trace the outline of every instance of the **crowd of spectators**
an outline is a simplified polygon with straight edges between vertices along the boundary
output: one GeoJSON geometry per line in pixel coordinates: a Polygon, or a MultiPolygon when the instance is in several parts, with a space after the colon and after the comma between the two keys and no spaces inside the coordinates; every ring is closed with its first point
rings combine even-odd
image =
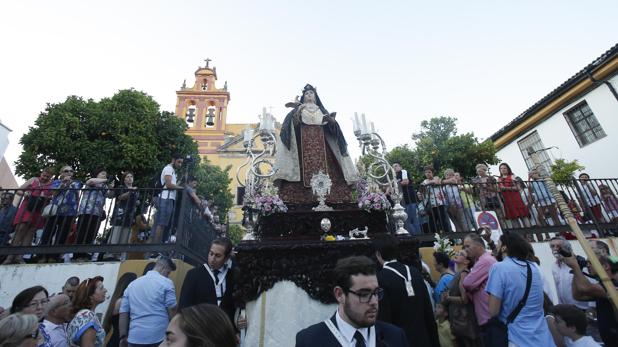
{"type": "MultiPolygon", "coordinates": [[[[466,232],[474,231],[478,226],[476,212],[489,211],[494,212],[501,229],[540,227],[566,225],[566,221],[559,211],[555,199],[551,194],[538,169],[532,169],[525,180],[514,174],[507,163],[500,163],[498,176],[490,175],[485,164],[476,165],[477,176],[464,181],[459,173],[450,168],[445,169],[441,177],[431,165],[424,168],[424,179],[416,186],[407,171],[398,162],[393,165],[403,196],[401,205],[405,207],[408,218],[404,226],[411,234],[431,233],[466,232]]],[[[618,222],[618,199],[615,192],[618,187],[613,181],[591,181],[587,173],[582,173],[576,183],[570,188],[562,187],[563,196],[575,215],[579,222],[614,223],[618,222]]],[[[536,233],[538,241],[550,238],[548,234],[536,233]]]]}
{"type": "MultiPolygon", "coordinates": [[[[118,179],[102,168],[95,169],[85,182],[75,179],[73,167],[63,166],[57,176],[52,168],[45,168],[38,177],[31,178],[16,190],[3,190],[0,200],[0,245],[22,246],[45,245],[153,243],[173,242],[173,235],[179,223],[187,223],[199,230],[208,230],[214,235],[226,233],[226,227],[220,223],[217,209],[212,202],[196,194],[197,180],[188,175],[180,185],[175,172],[183,166],[183,158],[174,154],[170,163],[161,171],[160,180],[154,187],[137,188],[134,184],[135,178],[133,172],[123,171],[118,179]],[[185,215],[180,216],[180,196],[186,201],[185,215]]],[[[41,254],[28,259],[41,263],[75,260],[84,261],[92,259],[92,254],[41,254]]],[[[138,258],[144,256],[139,254],[99,253],[99,260],[123,260],[129,257],[138,258]]],[[[3,264],[25,263],[23,256],[9,255],[3,260],[3,264]]]]}

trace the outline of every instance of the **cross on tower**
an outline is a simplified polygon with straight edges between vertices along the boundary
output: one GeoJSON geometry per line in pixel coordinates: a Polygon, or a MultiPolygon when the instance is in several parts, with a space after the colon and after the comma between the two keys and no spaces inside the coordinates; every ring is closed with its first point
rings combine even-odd
{"type": "Polygon", "coordinates": [[[210,58],[206,58],[208,59],[205,59],[206,64],[205,68],[209,68],[209,62],[212,61],[210,58]]]}

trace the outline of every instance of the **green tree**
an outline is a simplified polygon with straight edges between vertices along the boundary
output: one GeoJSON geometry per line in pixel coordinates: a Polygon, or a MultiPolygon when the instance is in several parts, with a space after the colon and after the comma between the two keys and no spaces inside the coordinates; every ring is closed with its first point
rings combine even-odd
{"type": "Polygon", "coordinates": [[[58,168],[63,165],[72,165],[76,171],[76,178],[84,180],[96,167],[105,167],[109,174],[120,176],[123,171],[133,170],[137,187],[152,187],[155,177],[170,160],[172,152],[197,156],[197,146],[193,140],[185,134],[186,124],[170,112],[160,111],[159,105],[151,96],[139,91],[130,89],[120,91],[110,98],[105,98],[97,102],[91,99],[87,100],[76,96],[70,96],[64,102],[48,105],[29,130],[20,140],[23,150],[16,163],[16,174],[26,178],[37,175],[43,167],[51,166],[58,168]]]}
{"type": "Polygon", "coordinates": [[[479,163],[497,164],[499,160],[496,156],[496,149],[490,140],[479,142],[473,133],[458,134],[457,125],[457,119],[452,117],[435,117],[428,120],[421,121],[421,131],[413,134],[414,148],[406,144],[395,148],[388,153],[387,157],[390,162],[399,161],[415,182],[423,181],[424,177],[424,166],[432,165],[440,177],[446,168],[451,168],[459,172],[464,177],[471,177],[476,175],[475,165],[479,163]]]}
{"type": "Polygon", "coordinates": [[[551,166],[551,179],[557,184],[562,184],[571,185],[573,182],[573,176],[576,171],[580,171],[585,169],[585,167],[579,164],[578,160],[568,161],[564,160],[566,159],[557,159],[551,166]]]}
{"type": "Polygon", "coordinates": [[[218,213],[221,220],[226,220],[227,213],[233,204],[233,196],[229,190],[229,184],[231,180],[229,177],[229,172],[231,165],[222,170],[220,167],[213,165],[206,159],[194,167],[192,174],[198,181],[197,191],[198,195],[202,195],[213,202],[218,208],[218,213]]]}

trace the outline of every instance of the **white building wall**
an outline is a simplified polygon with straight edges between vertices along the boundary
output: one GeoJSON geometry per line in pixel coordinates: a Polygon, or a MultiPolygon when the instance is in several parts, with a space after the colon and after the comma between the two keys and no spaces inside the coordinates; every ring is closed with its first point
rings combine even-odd
{"type": "Polygon", "coordinates": [[[104,285],[108,291],[108,300],[97,306],[95,312],[98,314],[104,314],[109,304],[109,300],[114,290],[117,278],[120,262],[103,262],[105,263],[91,262],[93,263],[49,264],[31,264],[0,266],[0,305],[6,309],[10,308],[13,298],[24,289],[37,285],[41,285],[47,289],[50,295],[54,293],[59,293],[66,280],[72,276],[77,276],[82,280],[96,276],[104,276],[104,285]]]}
{"type": "Polygon", "coordinates": [[[11,131],[10,129],[0,122],[0,160],[4,155],[7,149],[9,144],[9,140],[8,138],[11,131]]]}
{"type": "MultiPolygon", "coordinates": [[[[561,109],[549,118],[528,131],[498,151],[497,155],[501,160],[509,164],[516,175],[526,179],[528,170],[517,143],[536,129],[545,147],[558,147],[558,149],[552,149],[550,157],[557,159],[562,158],[569,161],[576,159],[586,167],[585,171],[593,178],[611,178],[618,177],[618,161],[614,160],[618,146],[618,101],[605,84],[599,86],[584,96],[575,100],[567,106],[561,109]],[[580,148],[563,114],[583,100],[585,100],[603,128],[607,136],[592,143],[580,148]]],[[[618,76],[615,76],[610,81],[618,90],[618,76]]],[[[492,174],[498,174],[497,165],[491,169],[492,174]]]]}

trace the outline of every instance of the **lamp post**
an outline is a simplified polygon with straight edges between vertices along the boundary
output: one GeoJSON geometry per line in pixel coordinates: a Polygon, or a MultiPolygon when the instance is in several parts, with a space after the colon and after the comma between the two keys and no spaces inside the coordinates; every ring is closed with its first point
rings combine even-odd
{"type": "MultiPolygon", "coordinates": [[[[609,298],[614,306],[614,310],[618,310],[618,293],[607,273],[599,261],[599,260],[587,241],[574,216],[563,197],[558,190],[556,185],[549,175],[545,176],[545,170],[539,170],[542,179],[546,185],[550,193],[555,199],[560,210],[584,251],[593,268],[598,275],[607,292],[609,298]]],[[[535,167],[541,167],[539,155],[539,152],[547,149],[534,150],[528,147],[528,153],[532,160],[535,167]]]]}

